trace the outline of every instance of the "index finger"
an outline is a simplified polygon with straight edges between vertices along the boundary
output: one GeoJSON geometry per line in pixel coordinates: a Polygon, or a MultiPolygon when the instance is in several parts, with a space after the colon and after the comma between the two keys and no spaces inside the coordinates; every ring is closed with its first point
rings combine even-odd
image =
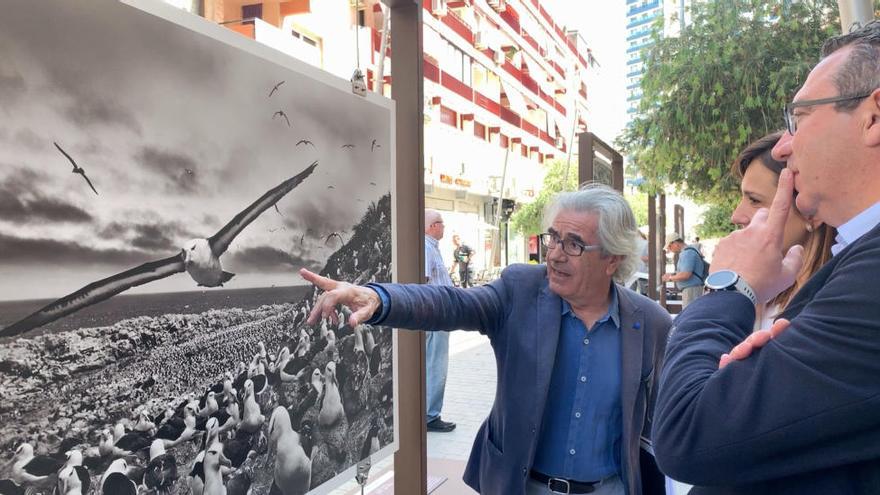
{"type": "Polygon", "coordinates": [[[784,227],[787,221],[789,212],[791,208],[793,199],[794,185],[792,172],[786,168],[781,171],[778,182],[777,190],[769,210],[767,222],[772,231],[778,235],[779,244],[781,245],[784,231],[784,227]]]}
{"type": "Polygon", "coordinates": [[[302,267],[299,272],[304,279],[316,286],[323,291],[327,291],[335,289],[339,283],[329,278],[321,276],[302,267]]]}

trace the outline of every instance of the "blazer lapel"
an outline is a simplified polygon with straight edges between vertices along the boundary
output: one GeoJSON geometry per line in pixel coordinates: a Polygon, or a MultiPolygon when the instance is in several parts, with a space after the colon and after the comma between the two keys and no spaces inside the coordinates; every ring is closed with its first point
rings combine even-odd
{"type": "Polygon", "coordinates": [[[642,432],[632,432],[632,423],[635,404],[642,377],[644,334],[644,313],[635,306],[625,291],[620,289],[615,283],[614,287],[617,291],[620,317],[621,355],[621,400],[623,427],[623,445],[628,445],[628,439],[642,432]]]}
{"type": "Polygon", "coordinates": [[[535,328],[539,330],[535,332],[536,338],[536,390],[537,396],[540,400],[536,401],[538,424],[540,423],[547,398],[561,327],[561,312],[562,308],[560,296],[550,291],[548,281],[545,277],[538,295],[535,328]]]}

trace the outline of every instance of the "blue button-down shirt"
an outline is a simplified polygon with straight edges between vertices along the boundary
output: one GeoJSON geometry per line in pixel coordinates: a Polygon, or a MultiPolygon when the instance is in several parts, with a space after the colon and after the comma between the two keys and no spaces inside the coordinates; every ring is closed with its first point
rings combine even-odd
{"type": "Polygon", "coordinates": [[[453,283],[439,249],[439,241],[428,235],[425,235],[425,274],[428,279],[428,284],[452,286],[453,283]]]}
{"type": "Polygon", "coordinates": [[[836,256],[841,251],[847,246],[855,241],[872,229],[880,222],[880,201],[860,213],[839,227],[838,228],[838,233],[835,239],[836,243],[831,248],[832,255],[836,256]]]}
{"type": "Polygon", "coordinates": [[[621,375],[621,347],[619,311],[616,290],[612,289],[612,296],[607,313],[595,323],[588,333],[585,324],[573,313],[569,304],[563,300],[561,328],[541,432],[533,465],[533,469],[549,476],[581,481],[599,480],[620,472],[620,450],[622,438],[621,375]]]}

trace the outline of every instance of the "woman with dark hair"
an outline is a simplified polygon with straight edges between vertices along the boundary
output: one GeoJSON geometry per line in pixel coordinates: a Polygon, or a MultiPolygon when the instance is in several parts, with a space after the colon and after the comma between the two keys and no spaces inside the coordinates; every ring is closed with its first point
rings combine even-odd
{"type": "MultiPolygon", "coordinates": [[[[786,164],[772,158],[771,151],[784,133],[779,131],[767,135],[749,144],[740,154],[731,166],[731,173],[740,180],[742,197],[731,217],[731,221],[741,228],[747,226],[759,208],[769,208],[776,192],[779,175],[786,164]]],[[[824,224],[816,224],[810,219],[804,217],[796,208],[792,207],[785,227],[782,250],[784,255],[792,245],[801,244],[804,248],[804,264],[794,284],[765,305],[756,308],[757,313],[755,325],[755,329],[767,329],[776,317],[786,306],[796,292],[831,256],[830,248],[836,235],[836,229],[824,224]]]]}

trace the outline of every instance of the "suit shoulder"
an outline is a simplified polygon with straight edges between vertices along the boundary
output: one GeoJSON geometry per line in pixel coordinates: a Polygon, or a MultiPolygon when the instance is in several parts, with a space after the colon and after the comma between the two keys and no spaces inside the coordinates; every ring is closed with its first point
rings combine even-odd
{"type": "Polygon", "coordinates": [[[503,279],[517,282],[538,281],[542,281],[546,276],[546,266],[521,263],[516,263],[508,266],[502,271],[501,275],[503,279]]]}
{"type": "Polygon", "coordinates": [[[629,298],[632,304],[645,313],[647,319],[653,321],[671,324],[671,317],[668,312],[655,301],[634,291],[618,285],[619,292],[629,298]]]}

